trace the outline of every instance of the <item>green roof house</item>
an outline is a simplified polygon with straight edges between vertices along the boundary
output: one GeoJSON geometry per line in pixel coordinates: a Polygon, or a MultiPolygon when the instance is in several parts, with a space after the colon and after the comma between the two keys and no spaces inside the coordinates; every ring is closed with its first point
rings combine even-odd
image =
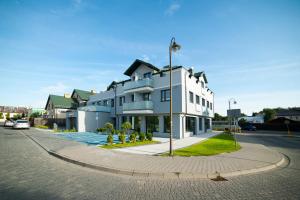
{"type": "Polygon", "coordinates": [[[78,106],[78,102],[70,96],[71,95],[66,94],[63,96],[54,95],[50,94],[47,101],[45,109],[47,110],[47,112],[48,118],[63,119],[67,118],[66,117],[66,112],[70,110],[76,110],[78,106]]]}
{"type": "Polygon", "coordinates": [[[95,94],[97,93],[93,90],[89,91],[80,90],[78,89],[74,89],[72,93],[71,98],[76,100],[81,108],[81,106],[85,106],[87,101],[88,101],[90,96],[95,94]]]}

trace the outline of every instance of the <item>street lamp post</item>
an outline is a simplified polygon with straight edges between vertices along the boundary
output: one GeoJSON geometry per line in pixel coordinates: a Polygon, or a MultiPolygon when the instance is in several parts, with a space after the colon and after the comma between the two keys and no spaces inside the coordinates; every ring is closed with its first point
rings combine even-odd
{"type": "MultiPolygon", "coordinates": [[[[231,101],[233,101],[233,104],[237,104],[236,100],[233,98],[232,98],[228,100],[229,106],[229,113],[230,115],[231,105],[231,101]]],[[[229,124],[230,129],[229,129],[231,133],[231,116],[229,115],[228,114],[229,124]]]]}
{"type": "MultiPolygon", "coordinates": [[[[233,104],[237,104],[237,101],[233,98],[232,98],[228,100],[229,106],[229,115],[228,115],[230,126],[229,125],[230,129],[230,133],[231,131],[231,123],[232,123],[230,114],[232,113],[230,113],[231,107],[231,101],[233,101],[233,104]]],[[[235,134],[235,132],[233,136],[234,136],[235,146],[235,150],[237,147],[237,143],[235,134]]],[[[236,123],[235,126],[236,128],[236,123]]]]}
{"type": "Polygon", "coordinates": [[[178,50],[182,47],[181,46],[175,42],[175,38],[173,37],[171,40],[169,48],[169,57],[170,79],[170,136],[169,134],[170,144],[169,155],[172,156],[173,156],[172,138],[173,123],[172,116],[172,51],[176,52],[178,50]]]}

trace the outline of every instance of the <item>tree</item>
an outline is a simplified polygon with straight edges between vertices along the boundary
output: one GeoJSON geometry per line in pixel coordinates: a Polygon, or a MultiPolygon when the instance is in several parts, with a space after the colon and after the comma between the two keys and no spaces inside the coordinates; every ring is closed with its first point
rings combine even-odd
{"type": "Polygon", "coordinates": [[[247,121],[243,118],[242,118],[238,121],[238,125],[241,127],[244,127],[247,123],[247,121]]]}
{"type": "Polygon", "coordinates": [[[2,112],[0,112],[0,119],[3,119],[4,117],[2,112]]]}
{"type": "Polygon", "coordinates": [[[6,120],[10,120],[10,113],[8,111],[6,114],[6,120]]]}
{"type": "Polygon", "coordinates": [[[215,113],[214,116],[213,120],[216,121],[227,121],[227,116],[224,116],[226,117],[219,115],[221,114],[215,113]]]}
{"type": "Polygon", "coordinates": [[[274,109],[266,108],[264,108],[262,112],[263,112],[264,116],[264,121],[267,122],[275,118],[276,112],[274,109]]]}
{"type": "Polygon", "coordinates": [[[128,129],[129,131],[132,127],[130,122],[124,122],[121,127],[122,127],[122,128],[125,132],[126,133],[128,134],[128,129]]]}
{"type": "Polygon", "coordinates": [[[30,114],[30,117],[33,118],[37,118],[41,116],[42,115],[38,112],[34,112],[30,114]]]}
{"type": "Polygon", "coordinates": [[[105,129],[108,131],[110,132],[108,133],[112,133],[112,131],[114,128],[112,123],[107,122],[105,125],[105,129]]]}

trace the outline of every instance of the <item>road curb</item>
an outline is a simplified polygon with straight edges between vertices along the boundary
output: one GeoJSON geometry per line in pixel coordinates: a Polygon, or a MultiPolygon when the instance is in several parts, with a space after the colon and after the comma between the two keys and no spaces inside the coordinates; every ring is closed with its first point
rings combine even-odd
{"type": "Polygon", "coordinates": [[[41,144],[37,139],[22,132],[23,135],[26,136],[47,152],[50,155],[60,159],[67,162],[92,169],[110,173],[130,176],[137,177],[142,177],[165,178],[175,178],[186,179],[190,178],[199,179],[210,179],[218,177],[216,176],[221,176],[226,178],[231,177],[250,174],[262,172],[274,169],[283,166],[284,164],[288,165],[288,159],[286,159],[284,155],[278,152],[282,157],[282,159],[276,163],[266,166],[258,168],[230,172],[220,173],[218,172],[206,174],[191,173],[171,172],[162,173],[158,172],[152,172],[133,170],[127,170],[115,168],[110,167],[102,165],[97,165],[76,160],[52,150],[49,149],[41,144]]]}

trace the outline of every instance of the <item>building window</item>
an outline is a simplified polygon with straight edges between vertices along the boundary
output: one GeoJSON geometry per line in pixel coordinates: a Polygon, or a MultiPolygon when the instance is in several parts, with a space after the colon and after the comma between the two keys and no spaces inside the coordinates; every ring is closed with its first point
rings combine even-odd
{"type": "Polygon", "coordinates": [[[150,93],[144,93],[143,96],[143,100],[146,101],[150,101],[151,100],[151,96],[150,93]]]}
{"type": "Polygon", "coordinates": [[[189,97],[190,103],[193,103],[194,101],[193,97],[194,97],[193,93],[191,92],[189,92],[189,97]]]}
{"type": "Polygon", "coordinates": [[[207,101],[207,108],[209,108],[209,101],[207,101]]]}
{"type": "Polygon", "coordinates": [[[210,108],[212,111],[212,103],[210,103],[210,108]]]}
{"type": "Polygon", "coordinates": [[[151,78],[152,74],[151,72],[146,72],[148,73],[144,73],[143,77],[144,75],[144,78],[151,78]]]}
{"type": "Polygon", "coordinates": [[[114,107],[114,99],[111,99],[111,107],[114,107]]]}
{"type": "Polygon", "coordinates": [[[104,106],[108,106],[108,101],[106,100],[104,100],[103,103],[104,106]]]}
{"type": "Polygon", "coordinates": [[[205,82],[201,81],[201,87],[204,88],[204,83],[205,82]]]}
{"type": "Polygon", "coordinates": [[[194,134],[195,130],[195,117],[186,117],[186,131],[189,132],[193,132],[194,134]]]}
{"type": "Polygon", "coordinates": [[[199,117],[199,130],[202,131],[203,130],[202,123],[202,118],[199,117]]]}
{"type": "Polygon", "coordinates": [[[100,106],[101,105],[101,101],[98,101],[97,104],[98,105],[100,106]]]}
{"type": "Polygon", "coordinates": [[[134,99],[134,94],[132,94],[131,97],[131,101],[134,102],[135,98],[134,99]]]}
{"type": "Polygon", "coordinates": [[[168,90],[161,90],[161,100],[162,102],[166,101],[170,101],[170,89],[166,89],[168,90]]]}
{"type": "Polygon", "coordinates": [[[154,132],[158,132],[159,130],[159,118],[156,116],[146,116],[146,126],[147,132],[149,132],[153,133],[154,132]]]}
{"type": "Polygon", "coordinates": [[[164,133],[170,133],[170,116],[164,116],[164,133]]]}
{"type": "Polygon", "coordinates": [[[119,97],[119,105],[122,106],[123,104],[124,102],[125,104],[125,96],[121,96],[123,97],[119,97]]]}
{"type": "Polygon", "coordinates": [[[202,106],[205,106],[205,100],[206,99],[202,98],[202,106]]]}
{"type": "Polygon", "coordinates": [[[200,98],[197,94],[196,97],[196,104],[200,104],[200,98]]]}
{"type": "Polygon", "coordinates": [[[122,124],[127,121],[127,117],[126,116],[122,116],[121,120],[121,124],[122,124]]]}

